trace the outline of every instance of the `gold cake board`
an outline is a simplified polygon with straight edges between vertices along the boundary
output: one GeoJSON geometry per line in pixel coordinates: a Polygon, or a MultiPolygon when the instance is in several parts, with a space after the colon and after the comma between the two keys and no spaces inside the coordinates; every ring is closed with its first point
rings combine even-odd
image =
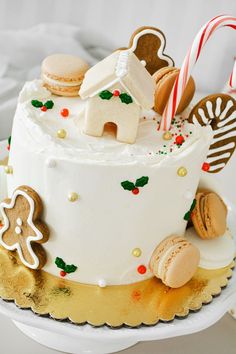
{"type": "Polygon", "coordinates": [[[186,317],[190,311],[195,311],[201,309],[202,305],[210,303],[213,297],[221,293],[222,287],[226,286],[232,274],[233,262],[230,266],[216,270],[206,270],[199,268],[193,279],[184,286],[178,289],[172,289],[166,286],[159,280],[155,278],[129,285],[101,287],[90,285],[86,285],[59,278],[43,271],[37,271],[31,270],[20,264],[16,255],[0,248],[0,297],[5,300],[14,301],[17,306],[23,309],[30,309],[38,315],[47,315],[57,320],[68,320],[76,324],[83,324],[88,323],[95,326],[107,325],[113,327],[119,327],[123,325],[134,327],[142,325],[153,325],[160,321],[170,321],[177,317],[186,317]]]}

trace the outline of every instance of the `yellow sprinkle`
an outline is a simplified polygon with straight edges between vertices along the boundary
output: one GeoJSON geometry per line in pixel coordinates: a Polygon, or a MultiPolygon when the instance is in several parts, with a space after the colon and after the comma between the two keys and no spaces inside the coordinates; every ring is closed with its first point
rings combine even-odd
{"type": "Polygon", "coordinates": [[[71,192],[70,194],[69,192],[68,199],[70,202],[76,202],[74,201],[78,200],[79,197],[77,193],[75,192],[71,192]]]}
{"type": "Polygon", "coordinates": [[[172,134],[168,131],[167,131],[162,135],[164,136],[162,136],[164,140],[171,140],[172,138],[172,134]]]}
{"type": "Polygon", "coordinates": [[[5,168],[4,169],[6,174],[12,174],[13,172],[13,170],[12,166],[5,166],[5,168]]]}
{"type": "Polygon", "coordinates": [[[187,174],[188,173],[186,168],[184,167],[180,167],[177,171],[178,176],[183,177],[185,177],[187,174]]]}
{"type": "Polygon", "coordinates": [[[67,133],[64,129],[61,129],[57,131],[57,137],[63,139],[66,137],[67,133]]]}
{"type": "Polygon", "coordinates": [[[140,257],[142,253],[141,249],[139,248],[134,248],[132,251],[132,255],[135,257],[140,257]]]}

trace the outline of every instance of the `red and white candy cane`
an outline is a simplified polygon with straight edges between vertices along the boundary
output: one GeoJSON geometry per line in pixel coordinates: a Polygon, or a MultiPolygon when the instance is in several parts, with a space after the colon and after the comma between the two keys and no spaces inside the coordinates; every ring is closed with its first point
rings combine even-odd
{"type": "Polygon", "coordinates": [[[229,85],[232,90],[235,90],[236,88],[236,58],[235,58],[233,70],[230,76],[229,81],[229,85]]]}
{"type": "Polygon", "coordinates": [[[221,15],[212,19],[203,26],[198,33],[195,38],[184,60],[180,71],[177,77],[173,87],[167,104],[164,111],[160,124],[159,129],[164,130],[170,130],[171,122],[175,114],[182,96],[185,89],[194,66],[198,59],[201,53],[203,48],[206,43],[217,29],[227,26],[236,29],[236,17],[229,16],[225,15],[221,15]]]}

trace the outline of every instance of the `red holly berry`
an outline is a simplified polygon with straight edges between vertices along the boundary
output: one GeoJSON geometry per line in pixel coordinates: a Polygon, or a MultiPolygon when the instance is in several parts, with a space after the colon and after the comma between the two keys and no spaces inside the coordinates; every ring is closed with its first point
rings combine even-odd
{"type": "Polygon", "coordinates": [[[69,110],[67,108],[63,108],[60,112],[61,116],[66,118],[66,116],[67,118],[69,114],[69,110]]]}
{"type": "Polygon", "coordinates": [[[145,274],[147,270],[146,266],[144,265],[140,265],[137,269],[138,273],[143,274],[145,274]]]}
{"type": "Polygon", "coordinates": [[[41,111],[45,112],[46,110],[47,112],[47,107],[46,106],[42,106],[41,109],[41,111]]]}
{"type": "Polygon", "coordinates": [[[209,171],[210,167],[210,164],[206,162],[204,162],[202,166],[202,170],[206,172],[209,171]]]}
{"type": "Polygon", "coordinates": [[[181,135],[180,135],[176,137],[175,141],[177,145],[182,145],[184,141],[184,137],[181,135]]]}
{"type": "Polygon", "coordinates": [[[132,192],[134,195],[140,194],[139,193],[139,187],[138,189],[137,187],[133,189],[132,192]]]}
{"type": "Polygon", "coordinates": [[[8,151],[10,151],[10,145],[8,145],[7,148],[8,151]]]}
{"type": "Polygon", "coordinates": [[[113,95],[117,97],[118,96],[120,95],[120,91],[118,90],[114,90],[113,93],[113,95]]]}
{"type": "Polygon", "coordinates": [[[61,278],[62,277],[65,277],[67,273],[66,272],[62,270],[60,273],[61,278]]]}

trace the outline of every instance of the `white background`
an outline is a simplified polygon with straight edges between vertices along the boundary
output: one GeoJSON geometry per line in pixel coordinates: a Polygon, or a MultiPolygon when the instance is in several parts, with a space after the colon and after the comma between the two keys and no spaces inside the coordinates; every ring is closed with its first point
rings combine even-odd
{"type": "MultiPolygon", "coordinates": [[[[173,57],[178,67],[181,63],[184,56],[196,33],[203,24],[212,17],[219,14],[229,14],[236,15],[236,0],[230,0],[101,0],[0,0],[0,139],[6,138],[10,133],[16,98],[23,82],[39,74],[39,68],[42,57],[53,51],[81,53],[81,48],[75,46],[81,42],[80,32],[76,33],[76,27],[84,33],[83,40],[89,37],[88,42],[93,38],[91,46],[98,48],[103,46],[111,50],[118,47],[127,45],[131,33],[138,27],[144,25],[156,26],[164,32],[167,38],[166,53],[173,57]],[[40,27],[40,35],[30,28],[42,23],[50,24],[55,23],[53,30],[54,40],[49,41],[49,27],[40,27]],[[72,42],[70,36],[74,38],[72,42]]],[[[201,352],[209,354],[233,354],[236,350],[236,341],[235,336],[236,322],[227,315],[216,325],[201,333],[190,336],[158,342],[144,343],[126,351],[127,354],[141,353],[150,354],[159,352],[168,353],[194,354],[201,352]]],[[[233,59],[236,54],[236,32],[231,29],[221,29],[207,45],[194,72],[194,76],[199,91],[209,93],[219,92],[228,78],[233,66],[233,59]]],[[[33,354],[54,353],[26,338],[7,320],[0,315],[0,353],[5,354],[33,354]]],[[[221,190],[234,202],[236,201],[235,179],[236,175],[236,157],[223,172],[217,176],[221,190]]]]}

